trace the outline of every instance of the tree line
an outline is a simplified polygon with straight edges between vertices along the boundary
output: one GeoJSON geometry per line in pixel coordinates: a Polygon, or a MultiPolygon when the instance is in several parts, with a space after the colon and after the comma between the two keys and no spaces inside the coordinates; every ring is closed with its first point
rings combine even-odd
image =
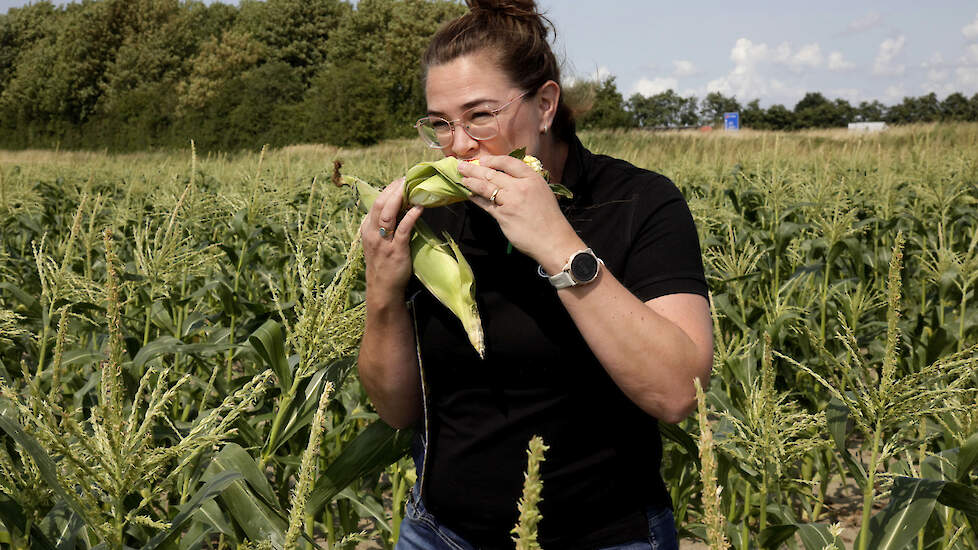
{"type": "MultiPolygon", "coordinates": [[[[192,0],[85,0],[60,6],[44,0],[0,14],[0,148],[51,147],[124,150],[183,147],[193,138],[200,148],[228,150],[304,142],[324,142],[342,145],[371,143],[384,138],[412,135],[412,124],[425,109],[419,61],[428,39],[442,22],[461,14],[465,8],[453,0],[361,0],[354,5],[345,0],[242,0],[238,6],[192,0]]],[[[933,93],[888,107],[876,101],[853,106],[844,100],[828,100],[819,93],[809,93],[792,110],[778,104],[762,109],[756,99],[742,106],[736,99],[714,92],[701,99],[681,96],[671,90],[648,97],[636,94],[625,101],[612,78],[594,81],[579,81],[565,88],[583,128],[673,127],[720,123],[724,112],[740,111],[742,126],[782,130],[843,125],[852,120],[883,120],[894,123],[940,120],[978,120],[978,98],[952,94],[940,102],[933,93]]]]}
{"type": "Polygon", "coordinates": [[[87,0],[58,7],[45,0],[0,15],[0,148],[40,147],[97,148],[132,150],[159,147],[184,147],[192,137],[201,148],[232,149],[303,142],[365,143],[413,132],[411,124],[425,109],[418,62],[429,37],[442,22],[461,14],[464,6],[450,0],[360,0],[356,5],[340,0],[243,0],[237,5],[174,0],[87,0]]]}
{"type": "Polygon", "coordinates": [[[906,97],[899,103],[888,107],[877,100],[860,102],[857,106],[844,99],[829,99],[819,92],[809,92],[791,109],[778,103],[764,109],[756,98],[743,105],[734,97],[728,97],[718,92],[710,92],[701,100],[694,96],[683,97],[670,89],[650,96],[634,94],[626,100],[618,90],[614,76],[600,80],[576,82],[567,88],[567,93],[588,107],[578,117],[578,127],[585,128],[672,128],[707,125],[722,127],[725,112],[739,112],[741,127],[766,130],[793,130],[811,128],[845,127],[850,122],[882,121],[891,124],[956,121],[978,121],[978,92],[969,98],[961,93],[951,93],[941,101],[934,92],[918,97],[906,97]]]}

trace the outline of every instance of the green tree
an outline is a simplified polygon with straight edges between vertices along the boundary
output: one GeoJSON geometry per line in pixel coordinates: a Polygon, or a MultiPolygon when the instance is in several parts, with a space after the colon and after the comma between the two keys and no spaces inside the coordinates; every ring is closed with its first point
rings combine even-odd
{"type": "Polygon", "coordinates": [[[339,0],[242,0],[239,15],[235,24],[236,31],[248,34],[265,46],[269,61],[281,61],[300,70],[303,80],[307,82],[327,60],[328,41],[342,19],[351,9],[350,4],[339,0]]]}
{"type": "Polygon", "coordinates": [[[390,110],[388,136],[407,136],[413,133],[411,126],[426,110],[420,61],[430,38],[442,23],[464,13],[464,8],[455,2],[422,0],[359,0],[355,9],[347,13],[330,39],[327,49],[329,59],[344,63],[354,61],[363,63],[377,80],[390,110]]]}
{"type": "Polygon", "coordinates": [[[189,109],[201,109],[225,88],[230,81],[242,73],[257,66],[265,58],[268,48],[249,34],[238,30],[228,30],[220,38],[212,37],[203,43],[198,54],[190,61],[191,70],[186,79],[179,83],[176,88],[181,113],[189,109]]]}
{"type": "Polygon", "coordinates": [[[636,93],[631,96],[627,103],[627,107],[633,118],[636,125],[640,127],[651,127],[664,126],[673,127],[695,125],[698,119],[697,112],[697,99],[693,96],[685,98],[670,90],[648,97],[636,93]]]}
{"type": "Polygon", "coordinates": [[[843,100],[834,103],[826,98],[820,92],[809,92],[797,103],[794,109],[794,128],[823,128],[843,126],[848,122],[851,106],[843,100]]]}
{"type": "Polygon", "coordinates": [[[744,128],[761,129],[771,129],[766,119],[766,111],[759,105],[759,99],[754,99],[745,105],[740,112],[741,124],[744,128]]]}
{"type": "Polygon", "coordinates": [[[784,106],[780,104],[775,104],[768,108],[765,114],[765,120],[768,127],[774,130],[789,130],[795,127],[795,114],[784,106]]]}
{"type": "Polygon", "coordinates": [[[978,112],[973,109],[967,97],[960,93],[956,92],[948,95],[940,105],[940,116],[941,120],[954,121],[964,121],[975,120],[978,112]]]}
{"type": "Polygon", "coordinates": [[[337,145],[361,145],[372,144],[383,138],[388,124],[388,104],[382,80],[369,71],[369,66],[360,60],[328,67],[315,77],[300,110],[305,116],[304,124],[308,138],[315,141],[323,141],[337,145]]]}
{"type": "Polygon", "coordinates": [[[886,119],[887,107],[878,100],[873,100],[872,102],[862,101],[856,109],[856,120],[864,122],[882,121],[886,119]]]}
{"type": "Polygon", "coordinates": [[[700,117],[703,123],[718,126],[722,126],[724,118],[724,114],[730,112],[738,112],[742,109],[739,103],[734,97],[727,97],[719,92],[709,92],[700,103],[700,117]]]}
{"type": "Polygon", "coordinates": [[[603,129],[633,127],[634,121],[630,113],[626,110],[623,98],[617,88],[614,75],[599,82],[593,81],[580,81],[571,86],[570,95],[575,97],[583,104],[580,108],[583,112],[578,115],[577,124],[579,129],[603,129]]]}
{"type": "Polygon", "coordinates": [[[248,71],[238,79],[239,87],[236,95],[237,105],[229,112],[228,119],[229,130],[235,139],[238,146],[250,149],[258,149],[264,144],[280,146],[299,140],[302,136],[294,129],[294,121],[299,116],[294,107],[301,101],[305,88],[301,79],[301,70],[293,67],[281,61],[272,61],[248,71]]]}

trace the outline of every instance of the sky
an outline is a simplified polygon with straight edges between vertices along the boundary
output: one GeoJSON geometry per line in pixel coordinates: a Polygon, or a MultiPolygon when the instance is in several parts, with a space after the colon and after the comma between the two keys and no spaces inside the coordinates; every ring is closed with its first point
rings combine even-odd
{"type": "MultiPolygon", "coordinates": [[[[635,93],[650,95],[671,89],[682,95],[702,97],[713,90],[746,102],[758,98],[763,107],[778,103],[791,107],[808,91],[818,91],[830,98],[843,98],[853,102],[879,100],[888,105],[898,102],[905,96],[918,96],[934,91],[941,100],[955,90],[969,96],[978,93],[978,0],[823,0],[815,2],[761,0],[664,2],[656,0],[537,0],[557,28],[556,52],[564,59],[565,77],[588,78],[614,76],[619,90],[626,98],[635,93]]],[[[24,0],[0,0],[0,12],[28,3],[24,0]]]]}

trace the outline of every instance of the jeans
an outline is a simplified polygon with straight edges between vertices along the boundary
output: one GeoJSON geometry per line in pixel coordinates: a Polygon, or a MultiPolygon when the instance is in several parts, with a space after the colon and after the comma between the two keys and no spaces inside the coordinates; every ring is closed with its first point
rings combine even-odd
{"type": "MultiPolygon", "coordinates": [[[[417,485],[410,492],[406,505],[405,516],[400,527],[400,535],[394,550],[478,550],[460,536],[438,522],[424,507],[417,495],[417,485]]],[[[678,542],[672,510],[668,508],[651,508],[647,510],[649,525],[649,536],[640,540],[604,547],[598,550],[679,550],[678,542]]]]}

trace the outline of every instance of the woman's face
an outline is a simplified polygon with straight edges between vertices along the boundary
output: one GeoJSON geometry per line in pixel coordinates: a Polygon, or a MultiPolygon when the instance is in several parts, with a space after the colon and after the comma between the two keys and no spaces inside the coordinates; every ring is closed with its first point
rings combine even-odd
{"type": "MultiPolygon", "coordinates": [[[[478,112],[486,113],[503,106],[524,93],[497,66],[488,53],[476,52],[427,69],[426,96],[429,116],[436,116],[451,121],[457,120],[474,106],[478,112]]],[[[549,121],[547,108],[543,108],[535,90],[531,90],[521,99],[517,99],[496,114],[500,131],[495,137],[485,140],[475,140],[462,130],[460,121],[455,124],[451,145],[442,149],[443,154],[466,160],[476,159],[486,155],[506,155],[516,149],[526,147],[528,154],[538,154],[540,147],[541,134],[545,120],[549,121]]]]}

